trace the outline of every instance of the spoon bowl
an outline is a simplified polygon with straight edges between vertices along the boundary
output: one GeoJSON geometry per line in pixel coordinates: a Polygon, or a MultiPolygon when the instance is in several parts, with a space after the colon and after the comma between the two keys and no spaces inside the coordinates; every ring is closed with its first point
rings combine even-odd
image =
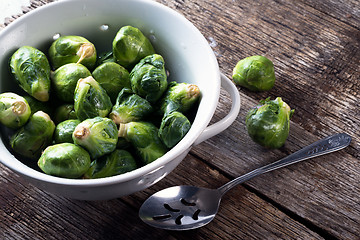
{"type": "Polygon", "coordinates": [[[193,186],[184,185],[182,186],[176,186],[165,189],[158,192],[153,195],[144,202],[139,213],[140,218],[146,223],[154,227],[170,230],[189,230],[203,226],[210,222],[216,216],[221,199],[221,193],[217,190],[197,187],[193,186]]]}
{"type": "Polygon", "coordinates": [[[151,196],[144,202],[139,211],[139,216],[144,222],[153,227],[169,230],[188,230],[202,227],[213,220],[218,210],[222,196],[229,190],[235,186],[261,174],[283,167],[308,159],[343,149],[351,143],[351,137],[345,133],[340,133],[320,140],[286,157],[275,162],[256,169],[235,179],[216,189],[210,189],[184,185],[167,188],[156,193],[151,196]]]}

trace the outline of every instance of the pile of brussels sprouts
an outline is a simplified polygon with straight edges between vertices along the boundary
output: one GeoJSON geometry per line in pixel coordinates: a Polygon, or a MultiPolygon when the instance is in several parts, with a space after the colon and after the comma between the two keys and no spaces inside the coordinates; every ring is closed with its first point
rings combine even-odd
{"type": "MultiPolygon", "coordinates": [[[[248,133],[252,140],[264,147],[269,148],[279,148],[283,146],[289,134],[290,124],[290,119],[294,112],[279,96],[273,100],[269,98],[260,101],[259,105],[256,106],[248,111],[245,122],[248,133]]],[[[266,91],[272,89],[275,83],[275,79],[274,66],[271,60],[263,56],[254,55],[240,60],[233,69],[233,81],[238,85],[246,88],[251,91],[266,91]]]]}
{"type": "Polygon", "coordinates": [[[47,56],[38,49],[28,46],[20,47],[10,58],[10,69],[18,84],[25,92],[23,96],[9,92],[0,94],[0,122],[13,131],[9,139],[9,145],[15,155],[28,162],[36,162],[39,168],[47,174],[67,178],[99,178],[113,176],[127,172],[152,162],[163,155],[180,141],[189,130],[192,125],[188,114],[196,108],[200,95],[200,89],[195,84],[172,82],[168,83],[163,56],[156,54],[151,43],[138,28],[124,25],[117,33],[112,44],[112,51],[98,55],[93,43],[80,36],[61,36],[51,44],[47,56]]]}

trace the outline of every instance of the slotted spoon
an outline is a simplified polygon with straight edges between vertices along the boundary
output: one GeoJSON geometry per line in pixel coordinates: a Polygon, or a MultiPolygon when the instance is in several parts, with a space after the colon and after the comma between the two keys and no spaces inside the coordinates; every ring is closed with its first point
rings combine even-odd
{"type": "Polygon", "coordinates": [[[186,230],[198,228],[203,226],[210,222],[215,216],[218,210],[222,196],[229,190],[235,186],[258,175],[308,159],[336,151],[344,148],[350,144],[351,138],[347,133],[340,133],[328,137],[318,141],[286,157],[268,165],[261,167],[239,177],[216,189],[209,189],[192,186],[177,186],[168,188],[160,191],[152,195],[144,202],[139,211],[139,216],[144,222],[153,227],[170,230],[186,230]]]}

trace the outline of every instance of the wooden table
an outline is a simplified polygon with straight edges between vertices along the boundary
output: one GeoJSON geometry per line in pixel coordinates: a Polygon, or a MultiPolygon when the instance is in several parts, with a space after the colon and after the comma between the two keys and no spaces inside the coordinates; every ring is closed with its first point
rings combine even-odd
{"type": "MultiPolygon", "coordinates": [[[[158,0],[163,4],[181,13],[199,29],[212,47],[217,57],[221,71],[231,78],[233,68],[240,59],[253,55],[264,55],[273,61],[277,78],[275,87],[269,92],[255,93],[239,87],[242,102],[240,114],[232,126],[220,134],[196,146],[173,172],[151,188],[119,199],[92,202],[73,200],[49,194],[34,187],[3,166],[0,166],[0,205],[1,209],[0,239],[360,239],[360,60],[360,4],[358,0],[261,0],[257,1],[249,0],[158,0]],[[137,216],[139,207],[147,197],[157,191],[170,186],[186,184],[215,188],[235,177],[287,155],[321,138],[339,132],[345,132],[351,135],[353,140],[349,147],[333,154],[317,158],[263,175],[238,186],[224,196],[219,212],[214,221],[200,229],[183,232],[175,232],[155,229],[144,224],[137,216]],[[260,100],[269,97],[273,98],[281,96],[296,112],[292,117],[290,135],[284,147],[276,150],[266,150],[252,142],[247,134],[244,122],[247,111],[260,100]]],[[[213,118],[213,123],[226,115],[231,105],[229,97],[225,91],[221,91],[220,103],[213,118]]],[[[50,1],[33,1],[30,7],[23,10],[27,12],[50,1]]]]}

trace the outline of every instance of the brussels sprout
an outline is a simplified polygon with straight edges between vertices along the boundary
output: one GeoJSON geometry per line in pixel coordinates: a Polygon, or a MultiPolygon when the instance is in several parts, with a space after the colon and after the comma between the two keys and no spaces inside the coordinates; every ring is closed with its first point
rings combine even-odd
{"type": "Polygon", "coordinates": [[[117,127],[115,123],[111,119],[99,117],[94,117],[96,118],[87,119],[76,126],[72,136],[74,143],[83,147],[89,152],[92,159],[95,159],[111,152],[115,150],[118,138],[117,133],[117,127]]]}
{"type": "Polygon", "coordinates": [[[54,122],[57,124],[66,120],[73,119],[77,119],[77,118],[73,104],[63,104],[56,108],[54,114],[54,122]]]}
{"type": "Polygon", "coordinates": [[[50,175],[67,178],[79,178],[90,168],[91,160],[88,152],[79,146],[71,143],[61,143],[54,145],[50,146],[45,149],[38,161],[38,165],[43,172],[50,175]]]}
{"type": "Polygon", "coordinates": [[[184,137],[191,127],[191,124],[187,117],[181,113],[176,111],[175,111],[168,114],[167,114],[163,117],[160,128],[159,129],[159,137],[168,148],[172,148],[174,146],[184,137]]]}
{"type": "Polygon", "coordinates": [[[77,83],[79,79],[84,78],[91,76],[91,72],[87,68],[81,64],[71,63],[62,66],[57,69],[53,74],[51,78],[54,89],[57,96],[60,100],[67,102],[74,102],[74,93],[77,83]]]}
{"type": "Polygon", "coordinates": [[[109,177],[125,173],[136,169],[137,167],[136,162],[132,155],[128,151],[116,149],[116,150],[109,154],[97,159],[92,162],[90,167],[86,173],[84,174],[84,178],[89,179],[94,179],[98,178],[109,177]]]}
{"type": "Polygon", "coordinates": [[[153,111],[153,108],[150,103],[146,100],[135,94],[128,88],[123,88],[119,94],[115,104],[112,109],[112,111],[108,116],[117,124],[123,123],[127,123],[133,121],[138,121],[142,119],[153,111]]]}
{"type": "Polygon", "coordinates": [[[251,137],[253,141],[267,148],[278,148],[282,146],[285,142],[289,134],[290,123],[290,119],[293,114],[294,110],[291,110],[289,106],[278,97],[274,100],[270,100],[269,98],[260,102],[262,104],[254,108],[249,111],[246,117],[246,125],[249,136],[251,137]]]}
{"type": "Polygon", "coordinates": [[[238,62],[233,70],[233,75],[232,77],[235,83],[248,89],[252,91],[263,91],[270,90],[274,86],[275,80],[274,66],[271,60],[263,56],[252,56],[243,59],[238,62]]]}
{"type": "Polygon", "coordinates": [[[104,63],[109,62],[116,62],[116,61],[113,55],[112,51],[108,52],[106,52],[99,55],[98,55],[96,63],[96,66],[98,66],[104,63]]]}
{"type": "Polygon", "coordinates": [[[119,137],[117,143],[116,148],[119,149],[128,149],[132,146],[131,145],[125,138],[121,137],[119,137]]]}
{"type": "Polygon", "coordinates": [[[44,53],[37,49],[29,46],[23,46],[16,51],[12,56],[10,60],[10,64],[11,70],[16,80],[21,88],[29,94],[35,98],[40,101],[45,102],[49,100],[50,82],[50,66],[48,61],[44,53]]]}
{"type": "Polygon", "coordinates": [[[132,90],[137,94],[147,100],[152,104],[156,102],[162,95],[166,90],[168,85],[167,81],[167,77],[164,66],[165,65],[164,60],[161,56],[157,54],[153,54],[144,58],[134,67],[130,73],[130,78],[132,90]]]}
{"type": "Polygon", "coordinates": [[[92,69],[95,65],[97,58],[96,50],[94,45],[85,38],[80,36],[61,36],[51,44],[49,51],[49,58],[53,68],[56,69],[62,66],[69,63],[80,63],[89,69],[92,69]]]}
{"type": "Polygon", "coordinates": [[[74,106],[77,118],[81,120],[84,120],[88,118],[93,118],[98,116],[100,117],[104,117],[108,115],[112,108],[111,98],[108,96],[106,92],[92,76],[79,80],[76,87],[74,97],[74,106]]]}
{"type": "Polygon", "coordinates": [[[52,109],[50,105],[49,106],[49,101],[47,102],[43,102],[39,101],[36,99],[28,95],[22,97],[25,98],[29,105],[31,110],[31,115],[38,111],[42,111],[46,113],[50,116],[52,113],[52,109]]]}
{"type": "Polygon", "coordinates": [[[60,123],[56,126],[53,138],[56,144],[57,143],[72,143],[74,142],[72,136],[73,133],[77,125],[80,124],[81,121],[76,119],[69,119],[71,120],[66,120],[60,123]]]}
{"type": "Polygon", "coordinates": [[[0,94],[0,123],[1,123],[7,127],[14,129],[20,128],[22,126],[27,122],[30,117],[31,113],[31,109],[26,99],[14,93],[9,92],[0,94]]]}
{"type": "Polygon", "coordinates": [[[95,69],[92,74],[95,79],[107,93],[112,101],[113,102],[115,102],[119,92],[125,87],[130,88],[131,88],[131,86],[129,76],[129,72],[123,67],[116,63],[112,62],[107,62],[102,64],[95,69]]]}
{"type": "Polygon", "coordinates": [[[131,68],[136,64],[143,58],[147,56],[156,53],[151,43],[148,38],[146,38],[140,30],[134,27],[130,26],[124,26],[119,30],[114,39],[112,44],[113,50],[113,54],[117,62],[121,65],[127,68],[131,68]]]}
{"type": "Polygon", "coordinates": [[[31,116],[27,123],[14,134],[10,139],[10,144],[13,150],[19,154],[25,157],[32,159],[38,159],[40,156],[42,151],[51,143],[55,125],[51,119],[50,119],[49,115],[41,111],[38,111],[31,116]]]}
{"type": "Polygon", "coordinates": [[[124,138],[131,143],[131,145],[135,148],[137,153],[144,164],[150,163],[162,156],[166,153],[168,149],[166,147],[162,142],[158,135],[158,128],[151,123],[147,122],[130,122],[128,123],[119,125],[119,136],[124,138]]]}
{"type": "Polygon", "coordinates": [[[198,101],[200,97],[200,90],[197,85],[185,83],[170,82],[166,91],[160,102],[160,114],[163,115],[169,113],[173,111],[177,111],[185,113],[191,109],[198,101]]]}

